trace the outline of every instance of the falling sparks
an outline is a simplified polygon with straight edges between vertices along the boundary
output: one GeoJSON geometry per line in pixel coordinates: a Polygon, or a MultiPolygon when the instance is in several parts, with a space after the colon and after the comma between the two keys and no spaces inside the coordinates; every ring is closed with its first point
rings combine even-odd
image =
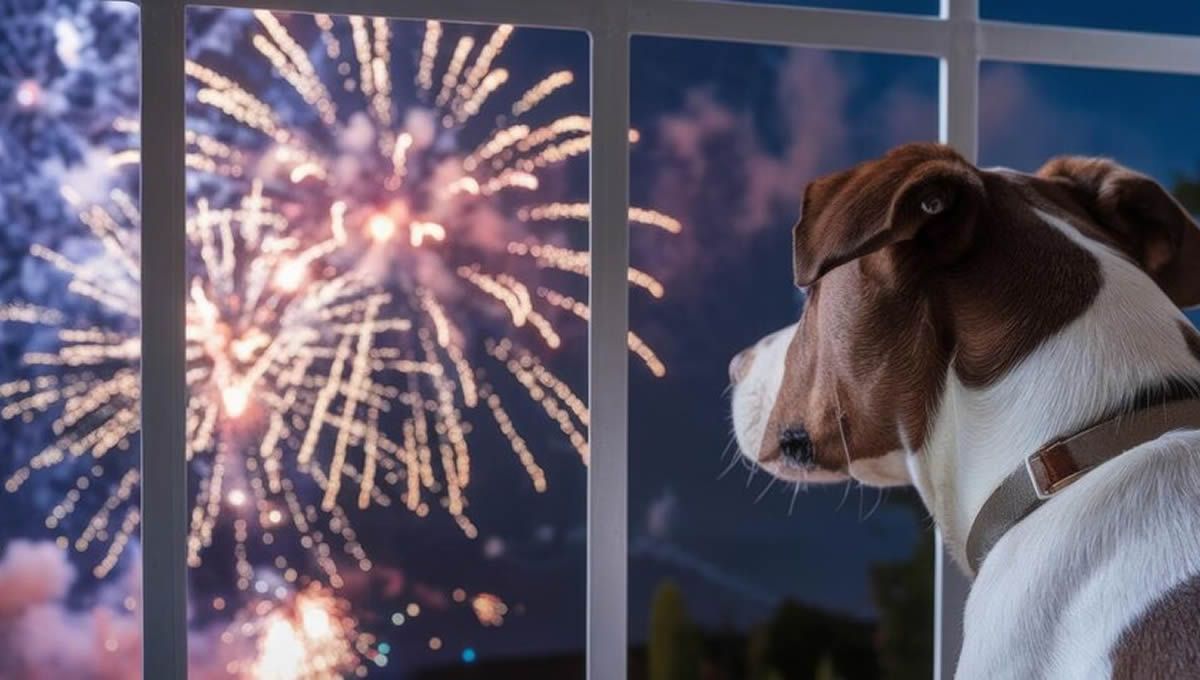
{"type": "Polygon", "coordinates": [[[498,627],[503,625],[504,619],[508,612],[508,606],[497,596],[486,593],[481,593],[473,597],[471,602],[474,613],[481,624],[488,627],[498,627]]]}
{"type": "Polygon", "coordinates": [[[311,584],[306,589],[293,593],[283,590],[270,597],[263,597],[239,613],[221,636],[222,644],[232,646],[249,642],[254,645],[253,656],[229,662],[224,670],[232,677],[251,677],[263,680],[334,680],[355,675],[366,675],[363,660],[375,645],[374,637],[357,631],[357,621],[349,614],[349,604],[325,589],[311,584]]]}
{"type": "Polygon", "coordinates": [[[519,116],[530,111],[556,91],[573,83],[575,75],[569,71],[558,71],[547,76],[522,95],[511,107],[511,111],[514,116],[519,116]]]}

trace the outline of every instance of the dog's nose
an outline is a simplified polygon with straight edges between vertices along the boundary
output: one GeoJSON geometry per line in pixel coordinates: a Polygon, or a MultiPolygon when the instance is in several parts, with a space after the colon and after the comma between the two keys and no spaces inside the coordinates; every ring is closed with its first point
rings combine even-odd
{"type": "Polygon", "coordinates": [[[805,465],[813,464],[814,457],[814,448],[809,433],[802,427],[791,427],[782,431],[779,437],[779,443],[782,455],[793,462],[805,465]]]}
{"type": "Polygon", "coordinates": [[[729,375],[732,384],[736,384],[743,380],[749,372],[753,357],[754,352],[753,348],[748,348],[735,355],[731,360],[729,366],[729,375]]]}

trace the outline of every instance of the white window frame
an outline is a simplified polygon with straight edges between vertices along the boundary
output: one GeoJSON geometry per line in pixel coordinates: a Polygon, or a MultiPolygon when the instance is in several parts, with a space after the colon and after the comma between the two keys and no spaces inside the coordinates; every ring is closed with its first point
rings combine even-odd
{"type": "MultiPolygon", "coordinates": [[[[627,675],[627,531],[628,422],[627,331],[628,204],[629,46],[632,35],[654,35],[926,56],[940,59],[939,136],[974,161],[978,148],[979,62],[987,60],[1200,75],[1200,37],[1039,26],[980,20],[978,0],[942,0],[941,16],[913,16],[693,0],[210,0],[199,4],[182,0],[141,0],[142,104],[142,264],[142,405],[143,677],[152,680],[185,679],[187,670],[186,523],[184,304],[185,300],[184,17],[188,4],[471,22],[505,23],[585,30],[592,38],[591,92],[593,129],[590,184],[592,210],[589,351],[589,402],[591,409],[588,520],[587,670],[589,680],[619,680],[627,675]]],[[[966,582],[938,551],[936,567],[935,680],[952,677],[959,647],[966,582]]]]}

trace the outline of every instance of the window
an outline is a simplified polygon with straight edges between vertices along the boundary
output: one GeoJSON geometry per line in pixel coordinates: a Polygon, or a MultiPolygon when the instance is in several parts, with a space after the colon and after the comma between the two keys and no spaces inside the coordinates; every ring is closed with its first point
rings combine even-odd
{"type": "MultiPolygon", "coordinates": [[[[1024,167],[1053,150],[1108,151],[1186,189],[1196,166],[1190,145],[1151,133],[1183,115],[1176,109],[1127,105],[1190,90],[1200,62],[1192,7],[1176,2],[1086,17],[1073,6],[946,0],[940,17],[923,1],[778,2],[610,1],[271,0],[272,14],[255,14],[254,0],[225,0],[221,11],[177,0],[143,0],[140,10],[89,0],[0,7],[0,349],[0,478],[0,579],[45,577],[39,596],[65,625],[89,626],[88,648],[23,645],[17,620],[29,606],[0,598],[0,675],[32,665],[75,676],[102,652],[119,677],[134,677],[140,620],[145,677],[176,678],[214,663],[238,674],[266,644],[296,664],[307,632],[350,631],[325,648],[337,673],[450,677],[540,658],[522,677],[638,678],[652,595],[663,575],[677,581],[692,615],[708,625],[724,616],[717,601],[691,602],[727,570],[778,599],[791,595],[870,615],[864,564],[925,556],[934,561],[934,675],[952,675],[965,588],[936,550],[913,549],[919,534],[896,494],[851,532],[881,534],[847,545],[857,575],[823,595],[705,551],[736,516],[787,532],[787,499],[770,489],[760,505],[729,481],[708,479],[728,514],[707,507],[707,525],[646,539],[647,522],[696,505],[695,470],[676,478],[654,419],[688,425],[685,411],[703,391],[679,393],[675,374],[718,381],[737,338],[701,336],[690,355],[679,346],[672,325],[700,329],[671,265],[699,244],[722,248],[710,216],[655,194],[666,170],[660,119],[718,105],[742,111],[758,148],[784,148],[796,123],[771,112],[776,75],[797,55],[826,63],[833,75],[800,86],[846,97],[845,149],[811,164],[813,174],[875,153],[900,140],[937,135],[970,157],[1024,167]],[[405,194],[432,162],[464,154],[485,171],[471,184],[443,167],[459,192],[493,192],[500,228],[473,233],[476,252],[464,251],[430,201],[405,194]],[[331,334],[302,361],[278,362],[255,328],[297,321],[288,296],[322,287],[346,271],[371,271],[380,281],[345,280],[317,333],[331,334]],[[398,489],[387,509],[372,490],[407,481],[412,458],[379,458],[378,449],[419,440],[417,412],[440,441],[426,471],[417,445],[418,490],[398,489]],[[219,450],[276,436],[305,468],[282,474],[273,453],[229,463],[219,450]],[[451,260],[455,294],[396,278],[433,260],[451,260]],[[1091,114],[1143,121],[1148,133],[1114,139],[1088,132],[1091,114]],[[399,124],[400,84],[441,113],[399,124]],[[331,107],[362,113],[341,135],[327,131],[331,107]],[[569,133],[520,148],[538,129],[565,118],[569,133]],[[275,299],[263,316],[243,317],[252,289],[275,299]],[[1016,119],[1037,132],[1043,120],[1067,121],[1030,141],[1010,128],[1016,119]],[[443,397],[450,374],[477,378],[472,408],[460,382],[443,397]],[[513,161],[530,161],[539,172],[536,192],[527,176],[503,171],[513,161]],[[399,564],[414,535],[431,560],[399,564]],[[1062,89],[1064,110],[1042,110],[1044,88],[1062,89]],[[141,24],[141,117],[137,110],[136,24],[141,24]],[[261,266],[229,268],[226,244],[261,266]],[[321,11],[389,15],[395,19],[310,14],[321,11]],[[285,479],[305,500],[292,508],[285,479]]],[[[783,287],[760,300],[763,328],[794,313],[796,302],[783,287]]],[[[799,500],[833,524],[857,516],[855,491],[840,516],[822,491],[799,500]]],[[[752,242],[752,257],[770,258],[783,241],[765,236],[752,242]]],[[[695,468],[719,474],[719,447],[695,468]]],[[[288,347],[316,341],[300,324],[288,347]]],[[[751,616],[737,611],[734,629],[750,630],[751,616]]],[[[924,615],[905,614],[905,623],[925,628],[924,615]]],[[[787,284],[763,266],[765,285],[787,284]]],[[[780,211],[799,195],[780,189],[780,211]]]]}
{"type": "Polygon", "coordinates": [[[193,675],[224,669],[260,677],[294,653],[310,671],[323,662],[338,672],[440,678],[467,672],[562,678],[583,675],[586,464],[588,459],[586,393],[587,317],[552,301],[587,298],[587,37],[579,31],[241,10],[188,9],[188,436],[192,498],[188,547],[192,645],[215,652],[193,660],[193,675]]]}
{"type": "Polygon", "coordinates": [[[695,648],[683,675],[814,677],[823,666],[838,677],[928,677],[932,671],[933,537],[919,500],[908,493],[836,486],[801,489],[754,470],[729,443],[727,359],[765,334],[795,322],[802,304],[790,278],[791,233],[808,180],[880,154],[899,143],[937,138],[937,63],[933,59],[637,36],[632,43],[631,119],[640,136],[631,156],[631,202],[673,218],[662,226],[636,219],[631,223],[632,265],[657,276],[662,290],[630,286],[632,342],[654,351],[630,361],[630,673],[647,668],[655,641],[678,636],[695,648]]]}

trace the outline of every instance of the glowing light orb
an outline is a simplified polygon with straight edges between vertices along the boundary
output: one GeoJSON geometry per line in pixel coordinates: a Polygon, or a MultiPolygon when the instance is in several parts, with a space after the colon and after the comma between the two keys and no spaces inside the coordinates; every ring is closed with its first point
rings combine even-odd
{"type": "Polygon", "coordinates": [[[235,489],[228,494],[227,499],[230,505],[236,507],[240,507],[244,505],[247,499],[245,492],[239,489],[235,489]]]}
{"type": "Polygon", "coordinates": [[[497,596],[487,593],[481,593],[472,600],[472,607],[480,624],[486,627],[498,627],[503,625],[509,610],[507,604],[497,596]]]}
{"type": "Polygon", "coordinates": [[[261,644],[261,656],[259,669],[260,677],[277,678],[281,680],[299,678],[303,669],[305,653],[304,645],[299,632],[290,622],[282,618],[277,618],[270,622],[261,644]]]}
{"type": "Polygon", "coordinates": [[[367,220],[367,230],[370,237],[377,242],[385,242],[391,239],[397,230],[397,223],[389,216],[382,213],[377,213],[367,220]]]}
{"type": "Polygon", "coordinates": [[[285,292],[294,292],[298,290],[305,281],[307,277],[307,268],[305,262],[298,260],[294,260],[285,264],[278,269],[274,279],[274,283],[276,287],[285,292]]]}
{"type": "Polygon", "coordinates": [[[249,402],[249,391],[245,385],[239,384],[222,387],[221,392],[221,397],[225,412],[230,416],[236,418],[244,414],[249,402]]]}
{"type": "Polygon", "coordinates": [[[309,600],[303,600],[298,607],[301,621],[305,634],[313,639],[331,635],[332,629],[331,621],[328,612],[317,603],[309,600]]]}
{"type": "Polygon", "coordinates": [[[261,331],[257,329],[253,329],[230,343],[230,349],[235,359],[241,362],[249,362],[254,359],[258,352],[270,344],[271,338],[261,331]]]}
{"type": "Polygon", "coordinates": [[[19,83],[15,91],[14,96],[16,102],[19,107],[26,110],[34,108],[41,102],[43,93],[40,85],[35,80],[27,79],[19,83]]]}

